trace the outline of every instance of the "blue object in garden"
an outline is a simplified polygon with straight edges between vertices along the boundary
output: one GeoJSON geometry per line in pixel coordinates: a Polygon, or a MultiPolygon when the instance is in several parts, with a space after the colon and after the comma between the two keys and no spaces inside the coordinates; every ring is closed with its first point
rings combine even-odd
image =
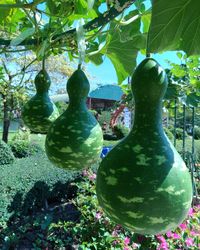
{"type": "Polygon", "coordinates": [[[103,147],[100,157],[103,158],[104,158],[107,154],[112,148],[112,146],[108,147],[103,147]]]}

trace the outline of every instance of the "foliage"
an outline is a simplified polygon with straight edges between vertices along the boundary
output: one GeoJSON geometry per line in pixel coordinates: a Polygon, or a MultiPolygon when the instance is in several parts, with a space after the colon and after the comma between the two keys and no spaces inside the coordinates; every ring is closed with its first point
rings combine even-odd
{"type": "MultiPolygon", "coordinates": [[[[195,148],[194,153],[194,158],[197,163],[199,163],[200,161],[200,140],[195,140],[194,143],[195,148]]],[[[188,154],[192,154],[192,139],[188,137],[187,136],[185,143],[185,153],[188,154]]],[[[183,154],[183,141],[181,140],[177,140],[176,145],[176,147],[177,151],[181,154],[183,154]]]]}
{"type": "Polygon", "coordinates": [[[175,133],[176,139],[180,139],[178,140],[183,139],[183,135],[185,135],[185,139],[187,137],[187,133],[185,133],[187,132],[183,133],[183,129],[181,128],[176,128],[176,135],[175,133]]]}
{"type": "Polygon", "coordinates": [[[152,11],[152,19],[150,27],[149,35],[148,52],[160,52],[168,50],[183,50],[189,55],[200,54],[199,37],[194,34],[198,34],[200,21],[199,20],[199,13],[197,10],[200,1],[196,0],[191,1],[189,0],[184,0],[170,1],[166,2],[165,0],[154,0],[152,11]],[[191,12],[193,13],[191,17],[191,12]]]}
{"type": "Polygon", "coordinates": [[[10,148],[6,143],[1,140],[0,141],[0,165],[11,164],[14,160],[15,159],[13,154],[10,148]]]}
{"type": "MultiPolygon", "coordinates": [[[[103,249],[120,250],[122,249],[127,250],[137,249],[144,250],[169,250],[186,249],[195,250],[199,243],[198,241],[200,206],[195,206],[190,211],[185,221],[181,223],[179,227],[172,232],[168,232],[163,235],[156,235],[142,236],[126,230],[109,220],[102,211],[97,202],[95,190],[95,182],[96,174],[92,171],[84,170],[83,177],[74,183],[77,189],[76,195],[70,199],[64,198],[62,206],[64,207],[63,211],[59,205],[60,213],[55,209],[38,213],[33,216],[25,216],[21,213],[19,217],[23,222],[17,224],[17,230],[13,231],[15,228],[16,219],[8,224],[6,228],[2,232],[0,238],[0,246],[18,247],[23,246],[23,239],[26,238],[29,243],[29,248],[42,249],[46,248],[51,249],[59,249],[61,248],[87,250],[91,249],[105,250],[103,249]]],[[[32,205],[31,209],[35,208],[32,205]]]]}
{"type": "Polygon", "coordinates": [[[199,140],[200,140],[200,127],[196,126],[194,128],[194,133],[193,131],[194,135],[194,139],[199,140]]]}
{"type": "Polygon", "coordinates": [[[24,130],[26,131],[19,130],[18,132],[17,130],[17,134],[16,132],[12,138],[12,140],[13,142],[21,140],[24,141],[30,141],[30,131],[28,130],[24,130]]]}
{"type": "Polygon", "coordinates": [[[172,132],[166,127],[164,127],[164,131],[170,140],[173,141],[174,140],[174,136],[172,132]]]}
{"type": "Polygon", "coordinates": [[[128,135],[128,134],[130,130],[126,127],[123,125],[122,125],[118,124],[120,125],[115,125],[113,128],[113,132],[115,136],[116,134],[117,140],[119,140],[123,138],[128,135]]]}
{"type": "Polygon", "coordinates": [[[170,66],[170,70],[168,70],[169,84],[165,98],[168,100],[173,101],[171,100],[177,99],[180,103],[184,104],[189,107],[197,107],[199,103],[200,99],[199,89],[200,87],[199,75],[200,71],[200,61],[198,56],[187,56],[186,54],[179,52],[177,52],[177,56],[179,57],[180,61],[180,63],[175,63],[168,60],[169,66],[170,66]]]}
{"type": "Polygon", "coordinates": [[[49,202],[56,201],[60,202],[62,197],[68,196],[68,190],[69,182],[74,180],[79,174],[75,172],[70,173],[57,168],[52,165],[48,160],[44,153],[39,153],[31,157],[21,159],[17,159],[13,164],[5,166],[1,166],[0,179],[1,179],[0,192],[0,227],[6,224],[4,223],[9,220],[15,211],[16,213],[20,212],[25,215],[29,215],[38,209],[41,210],[42,207],[49,202]]]}
{"type": "Polygon", "coordinates": [[[9,145],[13,153],[16,158],[21,158],[30,156],[42,151],[42,148],[38,145],[34,143],[28,142],[30,141],[20,140],[10,141],[9,145]]]}
{"type": "Polygon", "coordinates": [[[104,122],[105,123],[108,125],[110,124],[111,115],[111,111],[101,111],[99,112],[98,121],[102,128],[104,122]]]}
{"type": "Polygon", "coordinates": [[[55,103],[56,106],[58,110],[59,114],[63,114],[66,109],[67,109],[68,105],[67,103],[66,105],[66,103],[62,101],[59,101],[55,103]]]}

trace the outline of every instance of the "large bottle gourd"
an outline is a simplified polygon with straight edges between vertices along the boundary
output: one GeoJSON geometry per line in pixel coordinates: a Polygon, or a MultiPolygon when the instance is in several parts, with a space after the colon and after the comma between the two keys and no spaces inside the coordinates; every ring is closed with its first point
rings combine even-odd
{"type": "Polygon", "coordinates": [[[49,97],[48,93],[50,86],[51,83],[50,78],[46,70],[42,69],[36,76],[34,81],[36,89],[36,93],[24,106],[22,112],[22,118],[26,126],[32,131],[36,133],[46,134],[51,124],[59,115],[59,113],[56,107],[49,97]]]}
{"type": "Polygon", "coordinates": [[[67,109],[52,125],[47,135],[45,145],[46,149],[46,153],[50,161],[58,167],[63,168],[67,170],[80,170],[89,166],[97,161],[98,161],[102,149],[103,141],[102,131],[100,126],[94,117],[91,113],[87,108],[86,104],[86,100],[89,92],[89,83],[87,78],[82,70],[78,68],[72,75],[69,79],[67,83],[67,90],[69,97],[69,105],[67,109]]]}
{"type": "Polygon", "coordinates": [[[153,234],[164,233],[177,227],[185,218],[191,205],[192,197],[192,185],[190,175],[184,162],[164,132],[162,125],[162,100],[167,88],[167,78],[165,72],[157,62],[151,58],[146,58],[136,69],[133,75],[131,85],[135,103],[135,111],[134,124],[128,136],[112,149],[103,160],[98,170],[96,187],[98,200],[100,205],[108,216],[114,221],[131,230],[140,234],[153,234]]]}

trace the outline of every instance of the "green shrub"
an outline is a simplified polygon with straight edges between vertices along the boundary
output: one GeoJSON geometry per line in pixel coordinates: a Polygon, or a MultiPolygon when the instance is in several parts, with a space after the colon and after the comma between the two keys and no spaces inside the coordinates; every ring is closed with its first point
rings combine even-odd
{"type": "Polygon", "coordinates": [[[74,182],[72,181],[79,176],[79,172],[70,172],[57,168],[50,163],[44,153],[39,153],[34,156],[26,158],[18,159],[17,158],[13,165],[1,166],[0,177],[1,182],[0,187],[0,227],[4,225],[8,221],[11,216],[18,216],[18,212],[22,216],[28,214],[28,215],[32,214],[36,210],[40,210],[45,207],[45,203],[51,204],[54,202],[60,202],[62,198],[69,196],[69,192],[70,182],[74,182]]]}
{"type": "Polygon", "coordinates": [[[117,125],[113,127],[113,134],[116,135],[117,138],[116,139],[118,140],[123,138],[128,135],[128,134],[130,130],[126,127],[123,125],[117,125]]]}
{"type": "MultiPolygon", "coordinates": [[[[194,158],[196,161],[196,162],[200,163],[200,140],[195,140],[194,145],[195,149],[194,154],[194,158]]],[[[185,152],[187,153],[191,153],[192,151],[192,139],[190,138],[186,138],[185,145],[185,152]]],[[[177,140],[176,143],[176,147],[177,151],[181,154],[183,153],[183,149],[182,144],[183,146],[183,141],[181,140],[177,140]]]]}
{"type": "Polygon", "coordinates": [[[194,139],[199,140],[200,140],[200,127],[196,126],[194,128],[194,139]]]}
{"type": "Polygon", "coordinates": [[[12,137],[12,141],[18,141],[22,140],[25,141],[29,141],[30,139],[30,131],[29,130],[25,130],[25,131],[20,130],[12,137]]]}
{"type": "Polygon", "coordinates": [[[105,123],[110,124],[111,116],[111,112],[109,111],[102,111],[99,116],[98,119],[99,124],[102,126],[103,126],[104,122],[107,122],[105,123]]]}
{"type": "Polygon", "coordinates": [[[34,143],[28,142],[30,141],[21,140],[11,141],[9,144],[13,153],[16,158],[21,158],[30,156],[43,150],[42,149],[39,145],[38,145],[34,143]]]}
{"type": "Polygon", "coordinates": [[[15,159],[11,149],[4,141],[0,140],[0,165],[10,164],[14,162],[14,158],[15,159]]]}
{"type": "Polygon", "coordinates": [[[174,139],[174,136],[172,132],[166,127],[164,127],[164,130],[167,136],[170,140],[171,141],[175,140],[174,139]]]}
{"type": "MultiPolygon", "coordinates": [[[[183,129],[181,128],[176,128],[176,139],[180,140],[183,139],[183,129]]],[[[187,133],[185,131],[185,139],[187,137],[187,133]]]]}

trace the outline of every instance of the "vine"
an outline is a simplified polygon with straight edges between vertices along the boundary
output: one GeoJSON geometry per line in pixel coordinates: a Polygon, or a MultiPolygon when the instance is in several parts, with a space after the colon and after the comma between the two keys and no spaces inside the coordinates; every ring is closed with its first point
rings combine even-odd
{"type": "MultiPolygon", "coordinates": [[[[113,6],[107,11],[101,14],[97,17],[85,24],[83,27],[85,30],[85,32],[88,32],[105,25],[111,21],[120,14],[126,9],[132,5],[136,0],[116,0],[114,6],[113,6]]],[[[76,29],[74,27],[73,29],[67,30],[67,31],[60,34],[57,34],[52,37],[52,42],[53,44],[57,43],[62,44],[69,40],[74,40],[75,38],[76,29]]],[[[27,4],[5,4],[0,5],[1,9],[9,5],[9,8],[28,8],[32,9],[34,5],[34,8],[38,3],[45,2],[43,1],[38,1],[40,0],[27,4]]],[[[28,45],[32,46],[40,44],[45,38],[44,37],[40,38],[27,39],[15,46],[28,46],[28,45]]],[[[0,45],[6,46],[6,47],[10,46],[11,40],[12,39],[0,39],[0,45]]]]}

